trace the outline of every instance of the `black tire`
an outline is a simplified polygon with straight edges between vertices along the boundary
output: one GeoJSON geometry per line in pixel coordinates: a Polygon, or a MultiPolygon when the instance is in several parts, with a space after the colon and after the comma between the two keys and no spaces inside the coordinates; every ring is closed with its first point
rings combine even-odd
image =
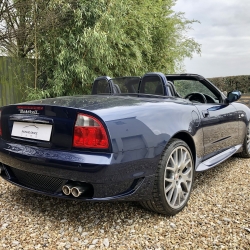
{"type": "Polygon", "coordinates": [[[188,145],[183,141],[179,139],[171,139],[167,145],[158,164],[158,168],[156,173],[153,192],[152,199],[148,201],[144,201],[140,202],[143,207],[149,210],[159,213],[171,216],[176,214],[182,210],[186,205],[189,199],[193,184],[194,176],[194,163],[192,154],[190,149],[188,145]],[[184,160],[182,165],[181,163],[184,157],[179,157],[184,154],[186,155],[184,160]]]}
{"type": "Polygon", "coordinates": [[[236,155],[243,158],[250,158],[250,121],[247,127],[246,132],[246,133],[242,147],[242,152],[241,152],[237,154],[236,155]]]}

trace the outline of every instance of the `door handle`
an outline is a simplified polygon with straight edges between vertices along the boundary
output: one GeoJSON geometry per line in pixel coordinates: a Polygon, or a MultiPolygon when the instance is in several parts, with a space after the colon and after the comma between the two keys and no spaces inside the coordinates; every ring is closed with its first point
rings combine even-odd
{"type": "Polygon", "coordinates": [[[209,117],[209,113],[208,110],[203,110],[202,113],[204,118],[209,117]]]}

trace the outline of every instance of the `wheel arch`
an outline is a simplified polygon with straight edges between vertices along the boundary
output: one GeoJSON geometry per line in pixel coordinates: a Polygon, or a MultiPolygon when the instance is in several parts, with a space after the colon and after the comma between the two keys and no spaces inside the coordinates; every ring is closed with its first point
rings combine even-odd
{"type": "Polygon", "coordinates": [[[182,131],[177,133],[171,138],[174,138],[182,140],[188,145],[191,151],[193,157],[194,163],[195,166],[196,162],[196,149],[195,144],[193,138],[189,133],[185,131],[182,131]]]}

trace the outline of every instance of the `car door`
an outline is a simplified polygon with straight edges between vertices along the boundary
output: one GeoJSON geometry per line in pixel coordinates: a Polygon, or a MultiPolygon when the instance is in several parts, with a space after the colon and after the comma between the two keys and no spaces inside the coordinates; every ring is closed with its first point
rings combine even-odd
{"type": "Polygon", "coordinates": [[[203,77],[195,75],[193,76],[183,76],[178,76],[169,78],[174,81],[174,85],[178,93],[182,97],[190,100],[196,107],[200,113],[202,130],[203,130],[203,136],[204,154],[203,161],[229,148],[239,144],[238,133],[238,115],[237,111],[233,105],[229,104],[224,104],[220,93],[216,87],[215,87],[203,77]]]}
{"type": "Polygon", "coordinates": [[[201,124],[203,132],[204,144],[204,156],[203,161],[225,150],[238,144],[238,114],[236,110],[232,104],[227,105],[223,104],[195,104],[201,116],[201,124]]]}

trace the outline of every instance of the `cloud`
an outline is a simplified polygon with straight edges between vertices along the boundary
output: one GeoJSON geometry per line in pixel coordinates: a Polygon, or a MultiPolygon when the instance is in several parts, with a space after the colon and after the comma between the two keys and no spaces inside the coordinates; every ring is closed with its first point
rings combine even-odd
{"type": "Polygon", "coordinates": [[[188,19],[194,19],[200,21],[200,23],[195,23],[187,36],[193,37],[196,41],[202,45],[202,51],[201,58],[195,54],[193,60],[185,60],[186,67],[187,71],[204,75],[208,77],[245,74],[250,75],[250,17],[249,13],[250,5],[250,0],[243,0],[239,1],[235,0],[212,0],[208,1],[200,0],[178,0],[176,5],[174,8],[175,11],[185,12],[184,16],[188,19]]]}

